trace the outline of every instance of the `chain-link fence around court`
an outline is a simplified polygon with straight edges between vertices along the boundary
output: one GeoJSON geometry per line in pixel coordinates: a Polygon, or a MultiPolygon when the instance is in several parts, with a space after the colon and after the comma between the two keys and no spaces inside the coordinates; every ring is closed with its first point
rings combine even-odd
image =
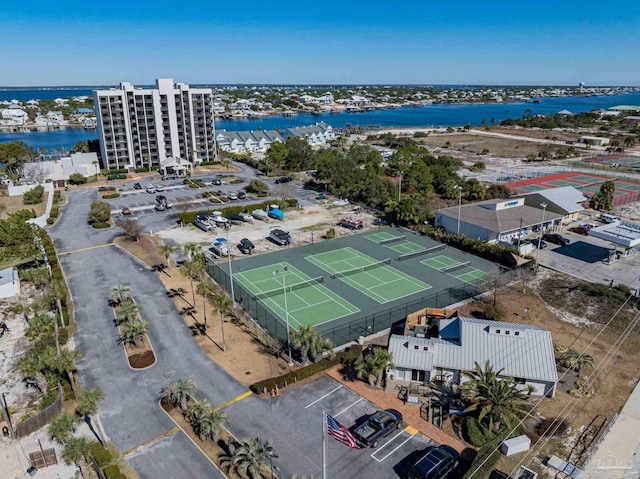
{"type": "MultiPolygon", "coordinates": [[[[500,268],[499,272],[484,279],[473,282],[463,282],[458,286],[439,290],[421,297],[390,308],[384,308],[370,314],[356,313],[344,318],[340,318],[314,327],[318,332],[338,346],[357,340],[362,336],[368,336],[389,328],[394,324],[405,320],[408,315],[426,307],[443,308],[460,302],[499,287],[513,280],[513,270],[500,268]]],[[[285,322],[269,309],[251,292],[236,281],[234,281],[234,300],[250,314],[256,323],[274,337],[283,340],[287,339],[285,322]]],[[[229,275],[225,264],[208,264],[207,270],[212,279],[230,292],[229,275]]]]}

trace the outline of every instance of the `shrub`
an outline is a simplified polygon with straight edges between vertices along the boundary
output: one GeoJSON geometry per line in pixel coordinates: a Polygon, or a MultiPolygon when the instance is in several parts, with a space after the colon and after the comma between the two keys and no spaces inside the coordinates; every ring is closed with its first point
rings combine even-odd
{"type": "Polygon", "coordinates": [[[111,208],[108,203],[104,202],[96,201],[98,202],[92,202],[89,214],[89,218],[97,222],[106,222],[109,220],[111,212],[111,208]]]}
{"type": "Polygon", "coordinates": [[[112,186],[102,186],[98,188],[99,193],[100,192],[111,191],[116,191],[116,188],[112,186]]]}
{"type": "Polygon", "coordinates": [[[23,203],[26,205],[39,204],[43,202],[44,186],[39,185],[24,193],[23,198],[23,203]]]}
{"type": "Polygon", "coordinates": [[[91,443],[89,447],[89,451],[93,456],[99,466],[102,467],[109,463],[112,459],[111,453],[108,450],[104,449],[100,443],[96,441],[91,443]]]}
{"type": "Polygon", "coordinates": [[[268,192],[268,185],[261,181],[256,179],[252,179],[249,183],[249,185],[245,188],[248,193],[253,193],[257,195],[261,194],[266,195],[268,192]]]}
{"type": "Polygon", "coordinates": [[[121,473],[119,467],[119,466],[114,464],[104,468],[103,471],[107,479],[116,479],[120,477],[121,473]]]}
{"type": "Polygon", "coordinates": [[[55,222],[55,218],[51,217],[49,217],[48,219],[47,217],[46,223],[47,225],[51,225],[55,222]]]}
{"type": "Polygon", "coordinates": [[[204,161],[200,164],[203,166],[207,166],[220,165],[220,162],[212,161],[204,161]]]}
{"type": "Polygon", "coordinates": [[[73,185],[83,184],[87,182],[87,178],[83,175],[79,173],[75,173],[70,175],[69,179],[69,183],[73,185]]]}
{"type": "Polygon", "coordinates": [[[50,217],[53,218],[57,218],[59,215],[59,207],[55,206],[53,206],[50,212],[50,217]]]}
{"type": "Polygon", "coordinates": [[[493,439],[492,433],[473,416],[465,416],[464,427],[463,433],[466,440],[475,447],[481,447],[493,439]]]}
{"type": "Polygon", "coordinates": [[[251,385],[250,388],[255,394],[261,394],[266,387],[266,391],[271,391],[276,385],[280,388],[285,388],[285,383],[288,385],[294,384],[296,380],[300,380],[305,379],[334,366],[338,364],[348,364],[355,360],[359,354],[358,349],[349,349],[337,353],[332,359],[326,358],[295,371],[276,377],[260,381],[251,385]]]}
{"type": "Polygon", "coordinates": [[[138,173],[145,173],[149,171],[149,168],[147,167],[137,167],[136,169],[135,167],[135,172],[138,173]]]}
{"type": "Polygon", "coordinates": [[[111,226],[109,222],[95,222],[97,223],[93,223],[92,226],[95,229],[105,229],[110,227],[111,226]]]}
{"type": "Polygon", "coordinates": [[[421,138],[428,137],[428,133],[426,132],[418,131],[413,134],[414,139],[415,138],[421,138]]]}
{"type": "Polygon", "coordinates": [[[484,314],[486,319],[493,321],[498,321],[502,319],[504,315],[504,312],[498,304],[488,304],[484,309],[484,314]]]}
{"type": "Polygon", "coordinates": [[[109,193],[107,194],[103,194],[102,197],[104,199],[112,199],[119,198],[121,194],[117,193],[109,193]]]}
{"type": "Polygon", "coordinates": [[[127,174],[129,170],[125,169],[112,169],[107,171],[109,175],[122,174],[127,174]]]}

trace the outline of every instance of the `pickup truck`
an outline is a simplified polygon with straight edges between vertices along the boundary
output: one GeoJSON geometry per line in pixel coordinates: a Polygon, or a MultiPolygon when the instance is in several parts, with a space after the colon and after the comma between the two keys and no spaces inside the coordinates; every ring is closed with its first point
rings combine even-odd
{"type": "Polygon", "coordinates": [[[366,423],[353,427],[352,431],[356,439],[356,443],[362,448],[369,447],[375,448],[379,445],[379,440],[385,437],[395,430],[401,427],[402,423],[402,414],[396,410],[392,409],[388,409],[383,411],[379,411],[370,416],[366,423]]]}

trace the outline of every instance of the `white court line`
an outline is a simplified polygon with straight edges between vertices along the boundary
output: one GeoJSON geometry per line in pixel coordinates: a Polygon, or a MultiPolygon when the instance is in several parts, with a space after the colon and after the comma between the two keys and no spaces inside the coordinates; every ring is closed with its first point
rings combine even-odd
{"type": "Polygon", "coordinates": [[[404,441],[385,456],[379,459],[378,458],[373,456],[373,454],[371,455],[376,461],[381,462],[382,462],[405,444],[415,436],[411,435],[404,441]]]}
{"type": "Polygon", "coordinates": [[[334,418],[340,415],[345,412],[356,404],[363,400],[364,398],[362,397],[356,401],[349,406],[344,409],[333,416],[334,418]]]}
{"type": "Polygon", "coordinates": [[[343,387],[340,385],[328,393],[311,403],[304,407],[306,409],[320,401],[330,395],[334,392],[343,387]]]}

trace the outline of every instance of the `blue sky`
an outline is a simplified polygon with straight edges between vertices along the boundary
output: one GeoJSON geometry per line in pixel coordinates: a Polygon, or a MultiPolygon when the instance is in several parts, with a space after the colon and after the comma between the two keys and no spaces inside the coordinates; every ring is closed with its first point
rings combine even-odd
{"type": "Polygon", "coordinates": [[[191,0],[186,2],[119,0],[101,1],[35,0],[20,2],[6,2],[0,12],[0,26],[4,35],[0,52],[0,86],[114,84],[124,81],[149,85],[159,76],[190,83],[394,83],[539,84],[640,85],[640,0],[615,0],[609,3],[592,0],[431,1],[346,1],[326,0],[322,2],[245,1],[240,3],[191,0]]]}

